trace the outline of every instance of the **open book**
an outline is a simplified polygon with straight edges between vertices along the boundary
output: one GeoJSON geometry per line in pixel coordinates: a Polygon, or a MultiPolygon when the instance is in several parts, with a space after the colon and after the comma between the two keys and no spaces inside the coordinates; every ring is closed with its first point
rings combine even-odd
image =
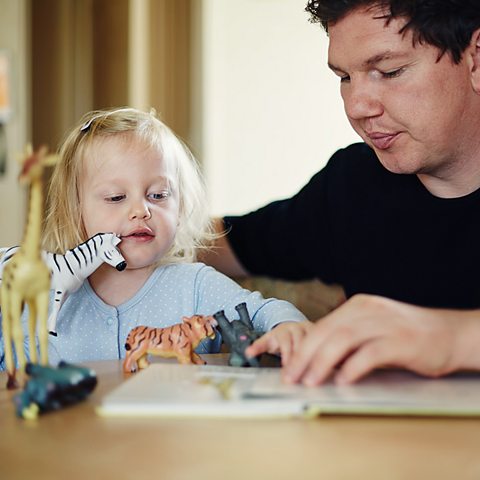
{"type": "Polygon", "coordinates": [[[388,370],[378,371],[356,384],[347,386],[337,386],[332,383],[312,388],[295,385],[285,385],[281,381],[279,368],[238,368],[214,365],[199,366],[153,363],[146,369],[134,375],[104,397],[97,411],[100,415],[115,416],[186,416],[243,417],[283,417],[314,416],[320,414],[415,415],[480,416],[480,374],[460,374],[441,379],[426,379],[407,372],[388,370]]]}

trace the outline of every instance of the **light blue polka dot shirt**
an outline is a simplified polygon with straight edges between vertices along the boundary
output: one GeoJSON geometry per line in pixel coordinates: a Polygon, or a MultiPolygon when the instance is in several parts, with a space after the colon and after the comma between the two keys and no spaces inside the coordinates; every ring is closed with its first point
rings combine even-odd
{"type": "MultiPolygon", "coordinates": [[[[103,302],[92,289],[87,280],[77,292],[70,295],[62,307],[57,320],[57,337],[49,336],[49,362],[55,366],[60,360],[77,363],[86,361],[120,359],[125,357],[124,344],[129,331],[136,326],[143,325],[155,327],[163,327],[182,322],[182,316],[190,316],[196,314],[211,315],[222,309],[229,320],[239,319],[234,307],[240,303],[245,302],[256,331],[269,331],[277,324],[287,321],[305,321],[304,315],[288,302],[275,299],[264,299],[259,292],[251,292],[243,288],[226,276],[201,263],[192,264],[172,264],[157,268],[135,296],[119,306],[113,307],[103,302]]],[[[196,348],[196,353],[216,353],[220,350],[221,338],[218,334],[214,340],[206,339],[196,348]]],[[[5,370],[3,339],[0,343],[0,369],[5,370]]],[[[27,331],[27,312],[23,313],[22,319],[25,333],[27,331]]]]}

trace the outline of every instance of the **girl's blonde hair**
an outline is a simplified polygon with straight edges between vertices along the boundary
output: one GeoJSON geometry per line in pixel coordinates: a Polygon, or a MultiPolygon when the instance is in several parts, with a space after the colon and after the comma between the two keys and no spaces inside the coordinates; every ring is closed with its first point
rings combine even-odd
{"type": "Polygon", "coordinates": [[[83,223],[80,200],[80,184],[84,163],[96,141],[117,135],[125,139],[125,135],[132,135],[159,151],[167,163],[173,166],[173,173],[179,200],[179,218],[177,230],[173,245],[160,262],[162,264],[181,261],[194,261],[196,249],[203,247],[214,238],[213,230],[209,218],[203,181],[197,163],[187,146],[162,122],[157,118],[154,111],[148,113],[132,108],[119,108],[110,110],[100,110],[87,113],[66,137],[59,150],[59,160],[55,167],[51,180],[48,193],[48,205],[43,240],[43,248],[51,252],[63,253],[88,239],[83,223]]]}

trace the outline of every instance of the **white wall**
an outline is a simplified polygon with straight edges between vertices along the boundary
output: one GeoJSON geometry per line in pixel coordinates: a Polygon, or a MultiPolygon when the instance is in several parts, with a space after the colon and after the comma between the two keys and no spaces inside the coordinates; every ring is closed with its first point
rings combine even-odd
{"type": "Polygon", "coordinates": [[[303,10],[307,0],[204,0],[195,2],[194,54],[197,58],[194,70],[194,136],[190,140],[204,167],[213,214],[240,213],[260,206],[268,201],[288,196],[296,192],[321,167],[336,149],[359,139],[346,120],[339,92],[339,81],[327,67],[327,37],[319,25],[308,23],[308,14],[303,10]]]}

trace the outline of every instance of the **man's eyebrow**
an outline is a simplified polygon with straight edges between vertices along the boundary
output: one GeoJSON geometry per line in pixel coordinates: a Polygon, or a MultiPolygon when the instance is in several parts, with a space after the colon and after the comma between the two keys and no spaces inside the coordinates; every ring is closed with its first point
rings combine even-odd
{"type": "MultiPolygon", "coordinates": [[[[366,60],[362,63],[362,67],[370,67],[374,66],[379,63],[386,60],[398,59],[409,55],[405,52],[395,52],[390,50],[386,50],[386,51],[376,54],[366,60]]],[[[343,72],[343,69],[329,62],[328,61],[328,66],[331,70],[335,71],[339,71],[343,72]]]]}
{"type": "Polygon", "coordinates": [[[370,67],[375,65],[385,60],[397,59],[408,56],[406,52],[397,52],[389,50],[382,52],[371,57],[362,63],[364,67],[370,67]]]}

